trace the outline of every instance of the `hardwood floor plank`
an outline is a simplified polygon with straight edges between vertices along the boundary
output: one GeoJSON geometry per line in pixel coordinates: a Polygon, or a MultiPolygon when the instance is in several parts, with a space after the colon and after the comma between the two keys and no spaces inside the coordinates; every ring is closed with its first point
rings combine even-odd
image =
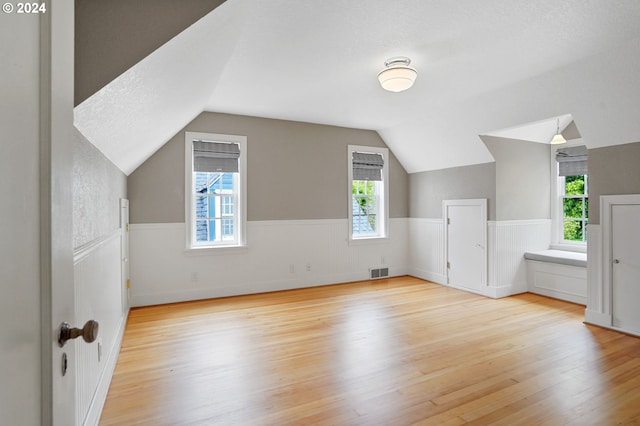
{"type": "Polygon", "coordinates": [[[495,300],[410,277],[389,279],[132,309],[128,320],[120,354],[100,425],[285,425],[318,424],[336,425],[407,424],[443,425],[476,424],[622,424],[640,421],[640,339],[582,323],[584,307],[532,294],[521,295],[495,300]]]}

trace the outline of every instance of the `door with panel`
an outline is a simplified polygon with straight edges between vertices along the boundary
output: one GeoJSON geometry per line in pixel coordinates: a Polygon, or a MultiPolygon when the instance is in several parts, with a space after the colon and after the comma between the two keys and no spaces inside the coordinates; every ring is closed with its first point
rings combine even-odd
{"type": "Polygon", "coordinates": [[[635,333],[640,333],[640,204],[612,204],[611,209],[611,256],[612,266],[611,270],[612,288],[612,325],[635,333]]]}
{"type": "Polygon", "coordinates": [[[486,253],[486,199],[473,199],[469,200],[444,200],[446,263],[448,283],[453,286],[483,293],[486,288],[486,266],[487,262],[486,253]]]}

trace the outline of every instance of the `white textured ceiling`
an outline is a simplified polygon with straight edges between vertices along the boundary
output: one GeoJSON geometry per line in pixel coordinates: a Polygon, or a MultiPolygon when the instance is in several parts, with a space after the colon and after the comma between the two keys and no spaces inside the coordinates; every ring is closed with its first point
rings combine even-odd
{"type": "Polygon", "coordinates": [[[555,118],[571,114],[586,144],[591,148],[640,141],[640,2],[636,0],[456,0],[370,0],[366,2],[347,0],[302,1],[282,0],[229,0],[77,107],[75,126],[128,175],[201,111],[223,112],[377,130],[409,173],[494,161],[478,135],[490,134],[514,137],[513,128],[525,123],[540,123],[514,134],[539,143],[555,118]],[[419,74],[413,89],[400,93],[384,92],[375,79],[386,58],[408,55],[419,74]]]}
{"type": "Polygon", "coordinates": [[[571,122],[573,118],[571,114],[566,114],[561,116],[536,122],[523,124],[513,127],[494,131],[486,133],[486,135],[504,138],[549,144],[551,139],[558,133],[563,131],[571,122]]]}

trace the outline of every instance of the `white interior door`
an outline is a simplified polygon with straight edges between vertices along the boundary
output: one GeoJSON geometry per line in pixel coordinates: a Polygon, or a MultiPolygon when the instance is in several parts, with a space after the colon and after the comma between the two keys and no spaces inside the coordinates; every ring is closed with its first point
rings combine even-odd
{"type": "Polygon", "coordinates": [[[612,296],[612,325],[636,333],[640,333],[640,251],[639,247],[640,237],[640,204],[613,204],[611,208],[611,224],[612,296]]]}
{"type": "Polygon", "coordinates": [[[444,214],[446,226],[445,233],[445,240],[448,284],[459,287],[479,292],[483,292],[486,287],[486,199],[475,199],[471,200],[444,200],[444,214]]]}
{"type": "Polygon", "coordinates": [[[41,15],[41,109],[41,221],[42,303],[43,309],[42,326],[44,367],[42,373],[42,414],[43,424],[63,425],[67,426],[79,424],[76,409],[75,350],[78,340],[69,340],[61,347],[58,343],[60,325],[65,321],[72,327],[82,326],[75,323],[73,254],[72,201],[72,142],[75,136],[73,126],[74,2],[47,2],[47,13],[41,15]]]}
{"type": "Polygon", "coordinates": [[[129,256],[129,200],[125,199],[120,199],[120,216],[121,238],[121,260],[122,282],[122,291],[123,299],[122,301],[123,313],[126,313],[130,305],[130,279],[129,256]]]}

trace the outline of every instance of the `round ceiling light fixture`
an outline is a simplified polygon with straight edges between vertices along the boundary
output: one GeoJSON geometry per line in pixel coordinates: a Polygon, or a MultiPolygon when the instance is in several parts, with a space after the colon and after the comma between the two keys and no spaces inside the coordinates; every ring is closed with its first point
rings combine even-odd
{"type": "Polygon", "coordinates": [[[417,76],[417,72],[414,68],[410,67],[411,60],[406,57],[394,57],[385,61],[385,68],[378,73],[378,79],[383,89],[393,92],[400,92],[409,89],[414,83],[417,76]]]}

